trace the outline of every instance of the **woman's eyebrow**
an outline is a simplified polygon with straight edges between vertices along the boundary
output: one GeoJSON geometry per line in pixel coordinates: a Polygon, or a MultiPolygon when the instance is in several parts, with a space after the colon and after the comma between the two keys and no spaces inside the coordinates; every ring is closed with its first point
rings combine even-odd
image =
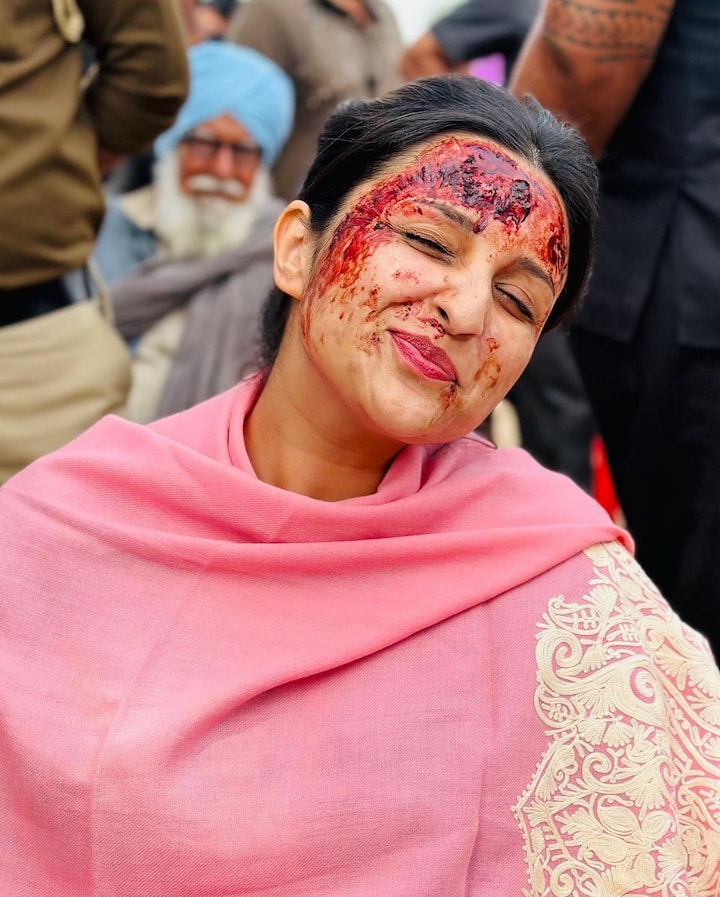
{"type": "MultiPolygon", "coordinates": [[[[453,205],[430,199],[419,200],[416,205],[429,207],[439,212],[452,222],[458,225],[469,235],[474,235],[475,219],[469,214],[453,205]]],[[[546,270],[535,261],[527,257],[521,257],[515,262],[515,266],[545,283],[554,295],[555,289],[555,284],[546,270]]]]}
{"type": "Polygon", "coordinates": [[[555,284],[546,270],[533,260],[527,257],[521,257],[515,261],[514,266],[526,272],[546,284],[554,295],[555,289],[555,284]]]}
{"type": "Polygon", "coordinates": [[[428,199],[418,201],[417,205],[429,207],[440,212],[449,220],[453,223],[460,226],[468,235],[474,234],[474,225],[475,221],[471,215],[453,205],[441,201],[428,199]]]}

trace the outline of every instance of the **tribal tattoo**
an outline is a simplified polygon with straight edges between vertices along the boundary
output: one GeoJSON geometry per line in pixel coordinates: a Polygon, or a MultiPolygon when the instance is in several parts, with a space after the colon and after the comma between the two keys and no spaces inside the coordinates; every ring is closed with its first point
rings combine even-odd
{"type": "Polygon", "coordinates": [[[653,58],[675,3],[665,0],[561,0],[550,0],[546,10],[544,33],[556,44],[568,44],[597,52],[595,62],[610,63],[629,58],[653,58]]]}

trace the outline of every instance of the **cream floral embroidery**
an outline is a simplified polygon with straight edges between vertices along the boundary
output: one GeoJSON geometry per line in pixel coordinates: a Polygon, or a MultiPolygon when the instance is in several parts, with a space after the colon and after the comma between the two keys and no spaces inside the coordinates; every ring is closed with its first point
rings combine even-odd
{"type": "Polygon", "coordinates": [[[514,809],[523,834],[530,886],[524,897],[717,897],[720,893],[720,676],[703,639],[679,622],[633,559],[619,544],[596,545],[586,552],[594,566],[587,592],[578,602],[555,596],[540,622],[536,655],[539,679],[534,704],[551,740],[529,785],[514,809]]]}

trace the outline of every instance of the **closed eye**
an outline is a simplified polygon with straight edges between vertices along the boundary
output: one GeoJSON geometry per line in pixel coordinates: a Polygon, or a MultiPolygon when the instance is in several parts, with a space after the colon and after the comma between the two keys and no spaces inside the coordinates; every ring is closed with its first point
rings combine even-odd
{"type": "Polygon", "coordinates": [[[511,306],[515,313],[534,325],[536,322],[534,311],[530,305],[517,295],[500,287],[496,287],[498,291],[511,306]]]}
{"type": "Polygon", "coordinates": [[[433,240],[415,233],[406,231],[402,233],[406,239],[423,247],[430,250],[435,253],[445,256],[451,256],[452,254],[446,247],[433,240]]]}

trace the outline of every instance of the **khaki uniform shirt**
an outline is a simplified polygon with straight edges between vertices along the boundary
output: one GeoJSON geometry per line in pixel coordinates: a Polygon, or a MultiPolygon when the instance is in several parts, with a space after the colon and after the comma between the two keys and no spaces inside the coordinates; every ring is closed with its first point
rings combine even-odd
{"type": "Polygon", "coordinates": [[[187,91],[187,54],[176,0],[0,0],[0,291],[51,280],[83,264],[90,253],[105,209],[96,152],[98,145],[118,154],[134,154],[149,148],[154,138],[171,125],[187,91]],[[82,87],[81,35],[94,50],[98,62],[95,76],[85,91],[82,87]]]}

